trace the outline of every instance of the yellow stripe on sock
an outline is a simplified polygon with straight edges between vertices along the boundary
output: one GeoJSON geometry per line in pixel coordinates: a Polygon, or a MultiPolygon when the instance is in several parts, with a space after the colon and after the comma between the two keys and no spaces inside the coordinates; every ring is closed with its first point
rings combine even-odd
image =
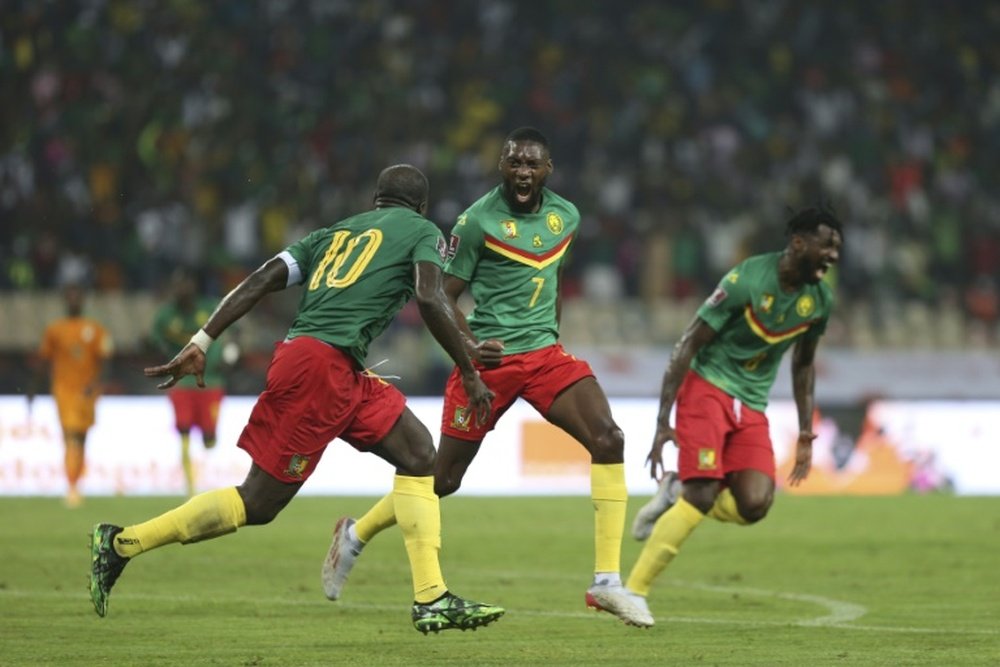
{"type": "Polygon", "coordinates": [[[115,539],[115,549],[122,556],[133,557],[143,552],[176,542],[189,543],[205,540],[233,532],[246,523],[245,505],[235,486],[196,495],[182,505],[146,522],[125,528],[115,539]]]}
{"type": "Polygon", "coordinates": [[[440,569],[439,556],[441,541],[441,528],[438,496],[434,492],[433,476],[415,477],[395,475],[393,488],[394,514],[402,533],[411,568],[415,601],[421,603],[431,602],[445,593],[447,589],[440,569]]]}
{"type": "Polygon", "coordinates": [[[707,515],[719,521],[727,523],[735,523],[741,525],[748,525],[749,522],[740,515],[735,498],[729,488],[725,488],[716,498],[715,503],[707,515]]]}
{"type": "Polygon", "coordinates": [[[375,535],[396,523],[396,518],[394,504],[394,493],[390,492],[373,505],[365,515],[358,519],[355,525],[355,532],[361,542],[367,544],[375,535]]]}
{"type": "Polygon", "coordinates": [[[644,596],[648,595],[653,581],[662,572],[678,553],[681,546],[703,519],[704,515],[682,497],[671,508],[658,519],[651,534],[629,576],[627,586],[631,591],[644,596]]]}
{"type": "Polygon", "coordinates": [[[624,464],[591,464],[591,492],[595,513],[595,572],[619,572],[622,537],[625,523],[627,504],[627,491],[624,472],[624,464]]]}

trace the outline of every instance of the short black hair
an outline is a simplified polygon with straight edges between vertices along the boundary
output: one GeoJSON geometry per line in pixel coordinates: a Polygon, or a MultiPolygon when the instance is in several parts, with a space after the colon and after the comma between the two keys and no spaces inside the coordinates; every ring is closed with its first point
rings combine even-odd
{"type": "Polygon", "coordinates": [[[425,175],[416,167],[406,164],[398,164],[385,168],[380,174],[377,181],[375,195],[375,199],[390,199],[395,200],[416,210],[420,205],[428,200],[429,190],[429,182],[425,175]]]}
{"type": "Polygon", "coordinates": [[[540,144],[547,149],[549,148],[549,142],[543,133],[534,127],[526,126],[515,129],[508,134],[505,140],[504,145],[509,142],[528,141],[540,144]]]}
{"type": "Polygon", "coordinates": [[[788,238],[796,234],[815,233],[821,225],[826,225],[843,237],[843,231],[842,224],[831,204],[825,201],[821,201],[815,205],[805,208],[793,214],[787,222],[785,233],[788,238]]]}

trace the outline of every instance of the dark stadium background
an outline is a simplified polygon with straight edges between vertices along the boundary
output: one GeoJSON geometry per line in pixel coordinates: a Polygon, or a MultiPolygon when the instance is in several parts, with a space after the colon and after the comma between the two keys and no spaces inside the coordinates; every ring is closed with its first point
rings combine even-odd
{"type": "MultiPolygon", "coordinates": [[[[668,347],[720,274],[745,255],[779,247],[785,210],[828,195],[849,225],[836,287],[839,305],[825,345],[847,349],[990,350],[996,347],[1000,218],[996,156],[1000,151],[1000,5],[983,2],[662,2],[358,1],[199,2],[195,0],[56,2],[6,0],[0,20],[0,394],[23,391],[26,359],[46,322],[61,312],[58,287],[79,280],[93,287],[90,310],[110,327],[119,347],[110,374],[109,393],[154,393],[138,370],[159,358],[147,347],[148,326],[173,266],[193,266],[206,293],[221,296],[252,269],[304,233],[369,205],[374,175],[387,163],[410,161],[427,171],[433,187],[431,217],[447,231],[460,210],[494,184],[498,147],[507,129],[534,124],[550,136],[556,169],[549,185],[580,205],[584,224],[563,289],[572,324],[562,333],[567,344],[668,347]]],[[[372,354],[391,358],[407,393],[437,395],[448,366],[423,330],[415,310],[407,309],[372,354]]],[[[244,355],[228,379],[232,393],[257,393],[273,342],[282,337],[298,294],[274,295],[239,328],[244,355]]]]}

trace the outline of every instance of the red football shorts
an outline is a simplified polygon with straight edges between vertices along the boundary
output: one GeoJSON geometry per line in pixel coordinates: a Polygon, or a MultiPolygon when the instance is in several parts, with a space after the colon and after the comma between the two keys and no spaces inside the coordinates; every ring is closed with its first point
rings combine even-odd
{"type": "Polygon", "coordinates": [[[215,438],[220,406],[224,393],[222,388],[173,388],[168,394],[175,413],[175,426],[178,431],[187,432],[197,425],[204,438],[215,438]]]}
{"type": "Polygon", "coordinates": [[[300,482],[310,477],[330,441],[339,437],[360,450],[377,444],[385,437],[405,410],[405,396],[391,384],[357,369],[352,358],[338,349],[315,338],[299,337],[278,344],[268,369],[265,390],[259,397],[237,444],[248,453],[257,465],[276,479],[287,482],[300,482]]]}
{"type": "Polygon", "coordinates": [[[446,386],[441,428],[442,434],[463,440],[476,442],[482,440],[495,426],[496,422],[518,397],[523,398],[544,416],[558,395],[569,386],[584,378],[594,376],[589,364],[567,353],[559,343],[537,350],[505,356],[497,368],[477,367],[486,386],[495,393],[492,412],[487,423],[481,427],[477,425],[474,416],[468,408],[469,402],[457,368],[453,369],[446,386]]]}
{"type": "Polygon", "coordinates": [[[775,476],[775,463],[767,418],[764,413],[750,408],[690,370],[686,376],[678,393],[676,407],[676,429],[678,445],[678,470],[680,479],[703,478],[722,479],[727,473],[747,469],[753,469],[765,473],[773,480],[775,476]]]}

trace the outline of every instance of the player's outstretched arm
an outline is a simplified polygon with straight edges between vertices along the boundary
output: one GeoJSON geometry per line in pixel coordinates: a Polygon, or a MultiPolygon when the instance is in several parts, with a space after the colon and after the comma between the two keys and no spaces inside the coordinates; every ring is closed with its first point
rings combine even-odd
{"type": "Polygon", "coordinates": [[[816,436],[812,431],[812,426],[815,403],[814,397],[815,377],[815,369],[814,360],[819,338],[802,338],[798,340],[793,348],[792,367],[793,394],[796,405],[800,431],[798,437],[796,446],[795,463],[788,478],[790,486],[796,486],[806,479],[811,470],[812,452],[812,443],[816,436]]]}
{"type": "Polygon", "coordinates": [[[223,299],[198,333],[171,361],[166,364],[144,369],[145,377],[167,377],[166,381],[157,386],[162,389],[171,387],[180,379],[188,375],[195,375],[199,387],[204,387],[205,351],[210,343],[228,327],[247,313],[268,293],[286,288],[288,278],[288,267],[282,259],[274,258],[265,263],[244,280],[223,299]]]}
{"type": "Polygon", "coordinates": [[[668,367],[663,376],[658,414],[654,439],[647,460],[652,478],[660,480],[665,472],[662,457],[662,448],[667,441],[675,441],[675,432],[670,423],[670,415],[681,384],[690,367],[692,361],[697,352],[714,338],[716,334],[715,330],[702,319],[696,316],[682,334],[675,346],[668,367]]]}
{"type": "Polygon", "coordinates": [[[468,332],[468,326],[461,314],[452,304],[445,292],[442,282],[442,273],[439,267],[431,262],[416,262],[415,267],[415,296],[423,319],[431,333],[456,364],[462,377],[464,387],[470,399],[470,405],[479,424],[485,423],[490,416],[493,394],[482,381],[469,353],[466,336],[462,330],[462,324],[468,332]]]}

